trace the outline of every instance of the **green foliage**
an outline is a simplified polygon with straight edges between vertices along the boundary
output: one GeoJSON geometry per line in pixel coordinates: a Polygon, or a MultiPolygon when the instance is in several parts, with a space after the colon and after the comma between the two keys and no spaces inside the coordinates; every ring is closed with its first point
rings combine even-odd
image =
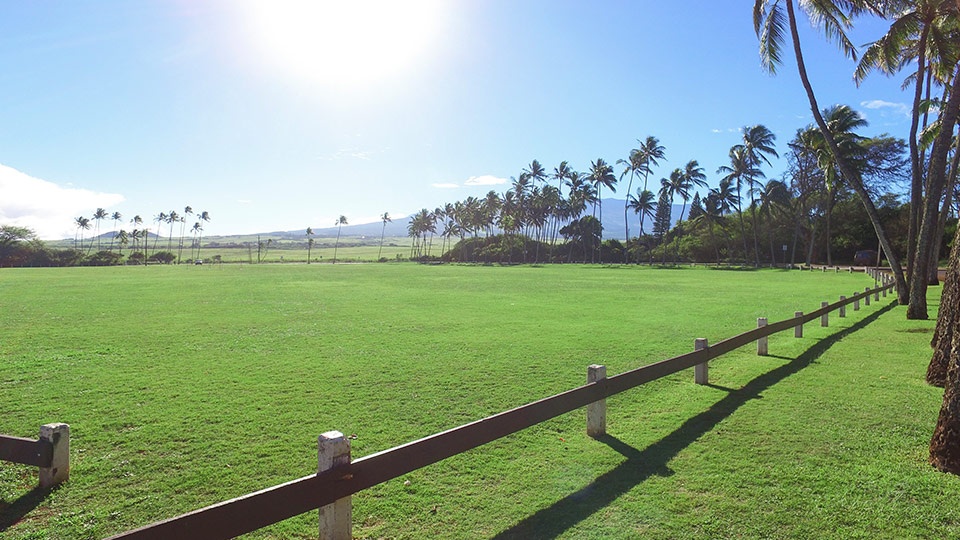
{"type": "Polygon", "coordinates": [[[169,264],[177,258],[175,254],[171,252],[167,251],[160,251],[151,254],[148,259],[148,261],[163,264],[169,264]]]}
{"type": "MultiPolygon", "coordinates": [[[[316,468],[316,437],[332,428],[354,436],[353,455],[359,457],[578,386],[589,363],[606,363],[610,375],[689,351],[696,336],[716,341],[753,327],[759,315],[777,321],[873,283],[862,275],[781,271],[727,272],[563,265],[532,266],[298,265],[76,268],[55,270],[5,269],[0,284],[0,323],[6,331],[0,358],[0,432],[30,438],[45,421],[71,423],[72,478],[4,532],[4,538],[99,538],[309,474],[316,468]]],[[[608,400],[610,439],[586,438],[582,412],[575,412],[355,495],[355,534],[359,537],[523,537],[668,538],[699,534],[709,537],[957,537],[960,514],[953,503],[960,483],[925,466],[925,447],[941,396],[921,380],[929,353],[929,321],[904,321],[897,307],[841,341],[829,337],[877,311],[877,306],[856,312],[825,329],[810,324],[802,341],[784,334],[771,339],[772,357],[758,358],[748,349],[712,363],[710,388],[692,385],[692,373],[681,373],[608,400]]],[[[0,507],[17,509],[36,482],[36,468],[0,466],[0,507]]],[[[315,511],[253,534],[253,538],[308,538],[317,535],[315,511]]]]}
{"type": "Polygon", "coordinates": [[[99,251],[84,260],[84,264],[90,266],[110,266],[119,265],[123,258],[119,253],[108,251],[99,251]]]}

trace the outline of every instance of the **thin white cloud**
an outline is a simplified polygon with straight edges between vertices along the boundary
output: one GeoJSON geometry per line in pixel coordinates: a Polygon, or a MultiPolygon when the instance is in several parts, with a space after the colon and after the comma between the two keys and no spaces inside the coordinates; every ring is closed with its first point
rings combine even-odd
{"type": "Polygon", "coordinates": [[[473,176],[464,181],[464,186],[475,186],[498,185],[507,184],[509,180],[489,175],[482,175],[480,176],[473,176]]]}
{"type": "Polygon", "coordinates": [[[366,161],[371,161],[376,152],[367,150],[363,150],[355,148],[342,148],[331,154],[327,154],[318,156],[318,159],[322,161],[334,161],[348,159],[356,159],[366,161]]]}
{"type": "Polygon", "coordinates": [[[887,111],[910,118],[910,107],[903,103],[898,103],[881,100],[869,100],[860,102],[861,106],[867,109],[887,111]]]}
{"type": "Polygon", "coordinates": [[[41,239],[56,239],[72,237],[74,230],[72,223],[74,218],[81,215],[91,216],[94,210],[99,207],[108,209],[124,201],[124,197],[120,194],[102,193],[79,188],[66,187],[44,180],[32,177],[13,168],[0,164],[0,213],[0,224],[6,224],[27,227],[35,231],[41,239]]]}
{"type": "Polygon", "coordinates": [[[430,185],[435,188],[442,189],[455,189],[461,187],[457,184],[451,183],[435,183],[430,185]]]}

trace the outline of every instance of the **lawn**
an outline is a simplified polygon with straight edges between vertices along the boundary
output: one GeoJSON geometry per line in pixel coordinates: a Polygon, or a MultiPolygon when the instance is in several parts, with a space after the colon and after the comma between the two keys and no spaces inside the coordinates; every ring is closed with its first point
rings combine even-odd
{"type": "MultiPolygon", "coordinates": [[[[42,423],[59,421],[71,424],[71,481],[49,494],[33,494],[36,468],[0,463],[0,528],[5,538],[99,538],[309,474],[316,466],[316,437],[329,429],[353,435],[353,456],[363,456],[583,384],[587,364],[604,363],[611,375],[690,350],[696,337],[717,341],[753,327],[761,315],[775,322],[874,284],[863,274],[584,266],[519,267],[370,265],[243,265],[2,270],[0,274],[0,320],[5,330],[0,346],[0,433],[33,438],[42,423]]],[[[597,441],[585,436],[583,412],[571,413],[354,496],[354,535],[363,538],[545,538],[810,537],[930,538],[960,536],[960,480],[932,471],[924,455],[943,392],[923,384],[933,321],[909,321],[889,297],[822,327],[809,323],[801,340],[789,332],[770,338],[771,356],[759,358],[748,347],[711,363],[711,386],[694,386],[692,369],[608,399],[608,437],[597,441]]],[[[315,511],[254,533],[251,537],[315,538],[315,511]]]]}

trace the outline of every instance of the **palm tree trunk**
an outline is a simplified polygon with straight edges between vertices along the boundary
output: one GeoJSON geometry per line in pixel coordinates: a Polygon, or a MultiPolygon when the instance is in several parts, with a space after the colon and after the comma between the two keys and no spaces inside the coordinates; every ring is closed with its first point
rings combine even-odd
{"type": "Polygon", "coordinates": [[[953,156],[949,176],[947,180],[947,185],[944,191],[944,197],[938,221],[937,232],[934,238],[934,244],[931,250],[930,268],[930,276],[928,281],[928,285],[935,285],[939,284],[939,275],[938,267],[940,256],[940,250],[945,232],[946,221],[949,215],[958,174],[957,166],[960,166],[960,151],[955,150],[953,156]]]}
{"type": "Polygon", "coordinates": [[[947,382],[947,376],[953,344],[954,336],[958,322],[960,299],[960,229],[959,227],[953,243],[950,258],[951,262],[944,283],[940,304],[940,310],[931,345],[934,351],[933,355],[927,369],[926,378],[927,383],[936,386],[943,387],[947,382]]]}
{"type": "Polygon", "coordinates": [[[799,74],[810,105],[813,116],[842,174],[848,181],[858,195],[865,209],[879,239],[883,250],[887,255],[896,285],[898,301],[901,305],[907,304],[909,299],[908,289],[900,261],[890,242],[882,225],[879,214],[870,196],[852,167],[842,158],[837,145],[822,116],[810,82],[806,72],[805,64],[803,59],[794,11],[793,0],[786,0],[788,19],[799,74]]]}
{"type": "Polygon", "coordinates": [[[908,237],[906,269],[908,279],[912,276],[915,262],[915,254],[919,224],[920,208],[922,204],[923,192],[923,179],[920,156],[917,139],[920,105],[922,94],[925,65],[927,35],[929,31],[929,25],[923,24],[918,42],[917,67],[914,96],[909,137],[909,146],[911,165],[911,184],[910,209],[908,227],[908,237]]]}
{"type": "Polygon", "coordinates": [[[832,224],[832,211],[834,206],[832,194],[828,194],[828,198],[825,219],[824,244],[825,250],[826,264],[831,267],[832,264],[831,242],[832,224]]]}
{"type": "Polygon", "coordinates": [[[952,143],[954,127],[960,108],[960,65],[955,72],[949,100],[941,115],[941,129],[935,141],[929,162],[925,206],[919,231],[915,261],[915,271],[911,277],[907,315],[907,319],[927,319],[926,295],[931,248],[938,221],[937,214],[940,208],[940,196],[943,192],[946,175],[946,158],[952,143]]]}
{"type": "Polygon", "coordinates": [[[760,264],[759,253],[759,244],[758,240],[759,234],[759,222],[758,224],[759,214],[755,199],[753,195],[753,191],[751,191],[751,201],[753,232],[754,237],[755,259],[755,267],[759,268],[760,264]]]}

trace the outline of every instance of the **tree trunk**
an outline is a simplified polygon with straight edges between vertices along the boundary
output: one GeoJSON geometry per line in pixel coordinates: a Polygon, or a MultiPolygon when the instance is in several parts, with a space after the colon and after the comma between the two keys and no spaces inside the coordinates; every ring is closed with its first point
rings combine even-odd
{"type": "Polygon", "coordinates": [[[946,220],[949,215],[954,193],[958,172],[957,168],[960,166],[960,151],[955,149],[945,190],[943,202],[938,220],[937,231],[934,238],[934,245],[931,251],[929,285],[939,285],[939,271],[938,271],[941,247],[945,233],[946,220]]]}
{"type": "Polygon", "coordinates": [[[958,281],[960,274],[960,229],[951,252],[950,268],[947,277],[935,338],[936,346],[934,358],[928,371],[928,382],[931,378],[930,370],[935,370],[934,361],[942,362],[946,366],[945,389],[943,401],[936,427],[930,445],[930,463],[939,470],[960,475],[960,312],[960,305],[957,301],[958,281]],[[938,355],[945,352],[944,357],[938,359],[938,355]],[[948,298],[947,289],[951,290],[948,298]],[[941,334],[941,330],[948,331],[941,334]]]}
{"type": "Polygon", "coordinates": [[[908,303],[908,290],[902,267],[881,223],[879,215],[874,204],[862,182],[848,162],[841,157],[836,141],[829,130],[821,114],[806,71],[801,49],[792,0],[787,0],[786,4],[790,29],[799,73],[811,107],[811,111],[818,126],[842,175],[851,185],[859,197],[866,211],[890,263],[896,286],[898,301],[901,305],[908,303]]]}
{"type": "Polygon", "coordinates": [[[911,165],[911,183],[910,210],[908,228],[907,279],[910,279],[913,273],[915,262],[915,253],[919,223],[920,209],[923,198],[923,177],[917,136],[919,125],[919,114],[923,85],[925,65],[927,34],[930,26],[924,25],[918,42],[917,69],[910,131],[909,136],[909,145],[911,165]]]}
{"type": "MultiPolygon", "coordinates": [[[[934,351],[926,375],[926,381],[932,385],[942,387],[946,384],[948,367],[957,326],[960,322],[960,276],[960,228],[957,229],[950,255],[950,263],[944,283],[941,298],[938,318],[933,339],[931,344],[934,351]]],[[[954,382],[960,385],[960,380],[954,382]]],[[[954,351],[955,356],[959,351],[954,351]]]]}
{"type": "Polygon", "coordinates": [[[941,128],[931,152],[928,169],[927,192],[918,238],[915,260],[915,271],[911,277],[907,315],[908,319],[928,319],[926,297],[931,248],[938,221],[938,213],[940,209],[940,196],[943,192],[946,176],[946,159],[952,142],[954,128],[960,106],[960,66],[954,76],[949,99],[940,117],[941,128]]]}

